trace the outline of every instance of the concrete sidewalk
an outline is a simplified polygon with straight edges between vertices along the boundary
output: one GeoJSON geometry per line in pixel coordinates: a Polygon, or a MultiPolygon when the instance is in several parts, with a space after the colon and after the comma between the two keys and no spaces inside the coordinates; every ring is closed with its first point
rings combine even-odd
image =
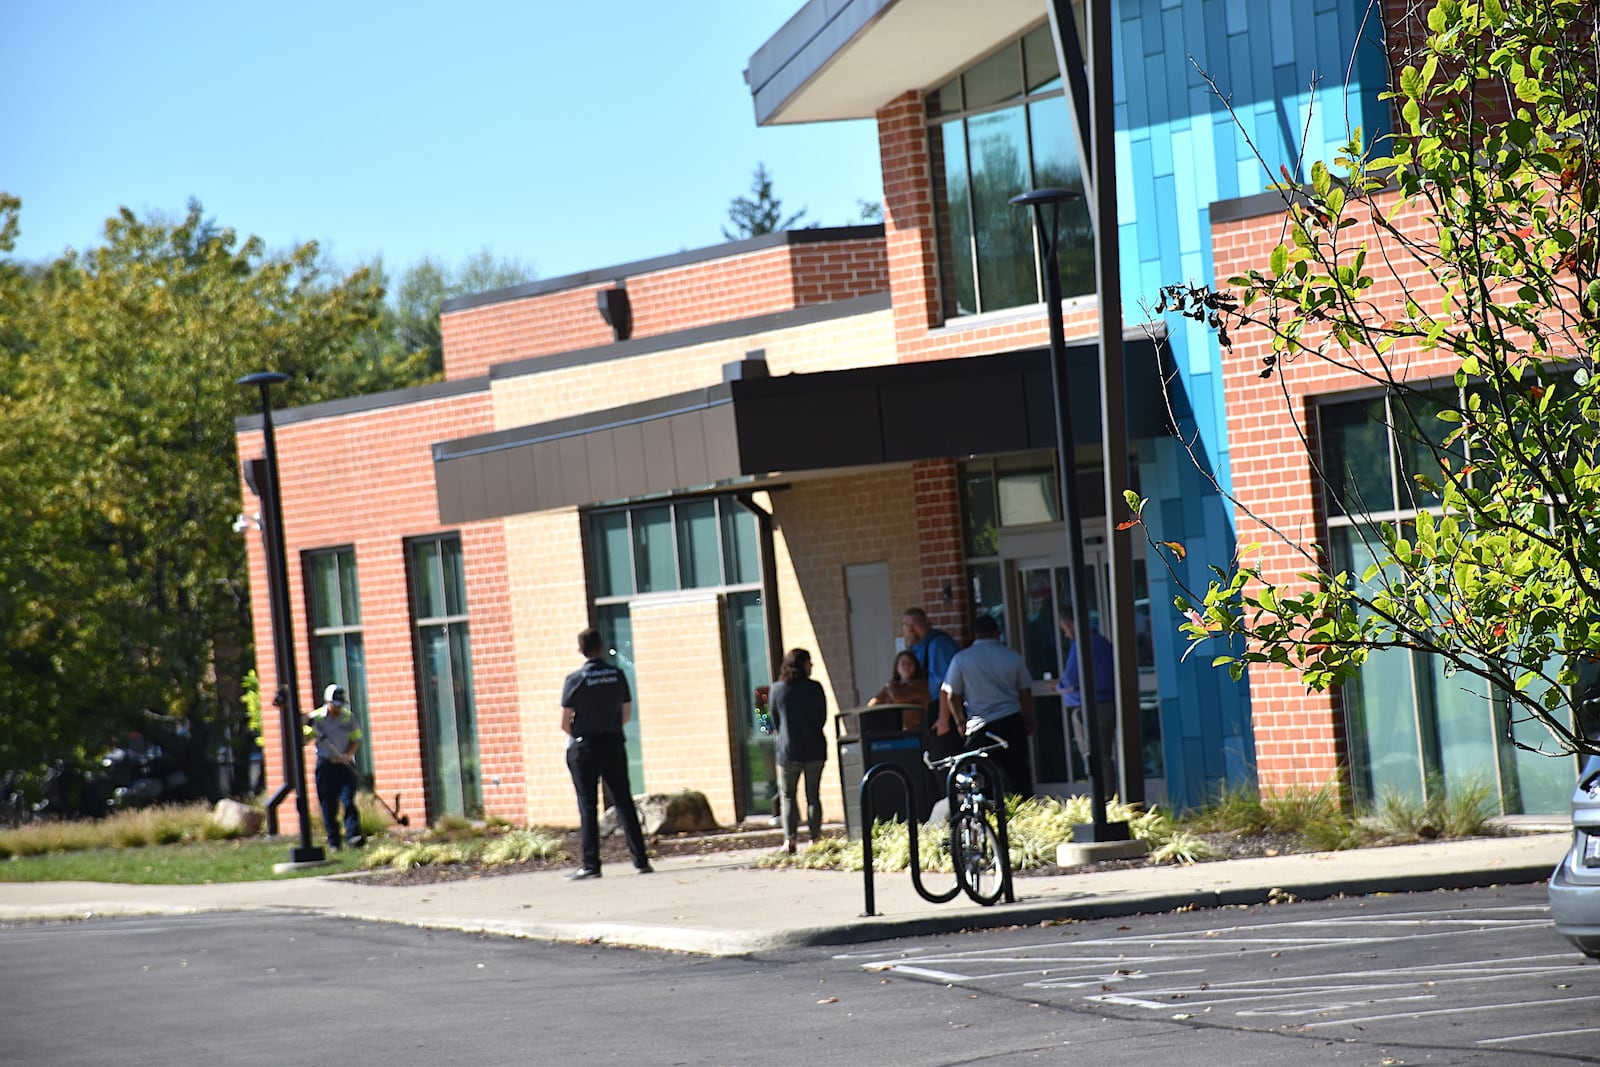
{"type": "MultiPolygon", "coordinates": [[[[1171,866],[1147,867],[1015,879],[1016,902],[985,908],[960,899],[932,905],[916,894],[907,872],[875,875],[876,915],[865,916],[863,874],[750,867],[763,850],[660,858],[655,875],[638,875],[626,864],[609,865],[601,879],[570,884],[560,869],[403,887],[374,886],[348,875],[206,886],[158,886],[91,883],[0,883],[0,921],[236,911],[291,912],[567,942],[601,942],[714,955],[739,955],[802,945],[841,944],[960,930],[1265,902],[1269,900],[1535,883],[1547,878],[1570,844],[1570,830],[1516,836],[1171,866]]],[[[934,892],[951,885],[951,875],[929,874],[925,882],[934,892]]]]}

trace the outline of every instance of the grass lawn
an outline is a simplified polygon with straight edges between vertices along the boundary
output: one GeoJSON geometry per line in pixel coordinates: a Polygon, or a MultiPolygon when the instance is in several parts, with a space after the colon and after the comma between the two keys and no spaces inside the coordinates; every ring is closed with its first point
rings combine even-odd
{"type": "Polygon", "coordinates": [[[328,855],[332,864],[279,874],[273,872],[273,865],[287,862],[298,838],[250,839],[200,841],[129,848],[101,848],[13,857],[0,862],[0,882],[83,881],[135,884],[203,884],[266,880],[325,875],[358,869],[362,851],[350,849],[328,855]]]}

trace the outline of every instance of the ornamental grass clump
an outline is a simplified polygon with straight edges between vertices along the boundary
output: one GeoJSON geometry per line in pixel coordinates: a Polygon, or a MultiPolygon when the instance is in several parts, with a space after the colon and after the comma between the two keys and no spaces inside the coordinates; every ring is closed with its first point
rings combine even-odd
{"type": "Polygon", "coordinates": [[[1317,788],[1290,786],[1283,790],[1263,795],[1253,785],[1241,784],[1224,788],[1211,803],[1186,817],[1183,829],[1196,833],[1248,835],[1279,834],[1291,838],[1298,849],[1309,851],[1334,851],[1360,847],[1370,842],[1373,833],[1343,808],[1337,786],[1330,781],[1317,788]]]}
{"type": "Polygon", "coordinates": [[[234,836],[216,825],[212,819],[210,809],[204,802],[180,805],[166,805],[120,811],[98,820],[48,821],[0,831],[0,859],[100,849],[120,849],[218,839],[234,836]]]}
{"type": "Polygon", "coordinates": [[[522,863],[537,859],[552,860],[564,858],[563,842],[561,838],[541,829],[534,828],[526,830],[509,830],[483,844],[476,857],[479,862],[491,865],[522,863]]]}
{"type": "Polygon", "coordinates": [[[1397,841],[1415,841],[1483,836],[1492,832],[1488,821],[1498,810],[1497,797],[1491,786],[1481,780],[1470,779],[1452,782],[1447,788],[1436,780],[1430,781],[1426,799],[1421,801],[1409,794],[1388,792],[1381,798],[1372,821],[1378,831],[1397,841]]]}
{"type": "Polygon", "coordinates": [[[386,841],[368,850],[362,859],[361,865],[365,870],[386,867],[400,871],[404,871],[423,866],[440,866],[467,862],[475,850],[458,842],[431,843],[422,841],[408,842],[394,842],[386,841]]]}

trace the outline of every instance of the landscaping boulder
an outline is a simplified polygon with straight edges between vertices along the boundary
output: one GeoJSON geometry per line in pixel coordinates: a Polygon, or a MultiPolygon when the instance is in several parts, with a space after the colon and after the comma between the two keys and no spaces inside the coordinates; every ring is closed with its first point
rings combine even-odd
{"type": "MultiPolygon", "coordinates": [[[[693,791],[684,791],[671,794],[648,794],[634,797],[642,832],[646,837],[692,831],[709,831],[717,829],[718,824],[703,793],[693,791]]],[[[608,808],[600,820],[601,835],[613,834],[618,829],[615,808],[608,808]]]]}
{"type": "Polygon", "coordinates": [[[212,813],[212,822],[231,836],[252,836],[260,833],[265,819],[264,813],[248,805],[232,799],[223,799],[218,801],[212,813]]]}

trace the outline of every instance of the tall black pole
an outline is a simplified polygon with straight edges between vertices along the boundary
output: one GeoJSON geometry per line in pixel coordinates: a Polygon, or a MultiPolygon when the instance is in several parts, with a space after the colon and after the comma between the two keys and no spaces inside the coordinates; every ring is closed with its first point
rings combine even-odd
{"type": "Polygon", "coordinates": [[[288,589],[287,566],[270,391],[271,386],[288,380],[289,375],[279,372],[257,372],[239,379],[236,384],[258,386],[260,391],[267,476],[263,504],[266,527],[266,558],[278,694],[275,703],[279,706],[287,773],[293,780],[300,834],[300,846],[291,849],[291,863],[315,863],[325,860],[324,850],[312,844],[297,693],[298,687],[288,589]]]}
{"type": "Polygon", "coordinates": [[[1127,823],[1109,823],[1106,811],[1105,755],[1090,636],[1090,618],[1083,576],[1081,514],[1077,497],[1075,448],[1061,302],[1058,249],[1060,214],[1063,203],[1082,200],[1084,194],[1069,189],[1047,188],[1032,190],[1011,199],[1010,204],[1030,207],[1042,253],[1046,306],[1049,335],[1062,508],[1066,533],[1069,584],[1082,705],[1088,734],[1092,824],[1074,826],[1074,842],[1127,841],[1130,835],[1127,823]]]}

